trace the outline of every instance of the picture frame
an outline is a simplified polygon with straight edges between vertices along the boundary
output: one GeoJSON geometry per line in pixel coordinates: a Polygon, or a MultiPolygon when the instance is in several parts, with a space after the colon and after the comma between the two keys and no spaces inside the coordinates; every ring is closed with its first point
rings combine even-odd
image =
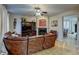
{"type": "Polygon", "coordinates": [[[53,27],[57,27],[58,25],[58,21],[56,20],[52,20],[51,23],[52,28],[53,27]]]}
{"type": "Polygon", "coordinates": [[[14,28],[15,30],[16,26],[16,18],[14,18],[14,23],[13,21],[14,28]]]}

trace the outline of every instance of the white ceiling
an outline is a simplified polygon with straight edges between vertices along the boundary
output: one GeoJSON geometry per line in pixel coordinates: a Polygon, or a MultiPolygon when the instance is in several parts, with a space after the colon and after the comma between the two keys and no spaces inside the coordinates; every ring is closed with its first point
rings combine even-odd
{"type": "Polygon", "coordinates": [[[17,14],[21,15],[34,16],[35,12],[34,6],[35,7],[40,7],[41,9],[41,11],[46,11],[49,16],[55,15],[66,11],[72,10],[76,10],[77,9],[78,10],[79,9],[79,5],[77,4],[36,4],[38,5],[34,4],[7,4],[5,5],[9,13],[17,14]]]}

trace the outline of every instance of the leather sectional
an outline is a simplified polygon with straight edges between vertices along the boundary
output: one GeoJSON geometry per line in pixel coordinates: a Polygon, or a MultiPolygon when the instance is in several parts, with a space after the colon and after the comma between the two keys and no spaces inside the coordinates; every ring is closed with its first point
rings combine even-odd
{"type": "Polygon", "coordinates": [[[55,46],[55,42],[57,38],[57,37],[56,33],[55,33],[51,35],[49,34],[37,36],[27,37],[11,37],[5,38],[3,39],[4,43],[9,55],[29,55],[42,50],[50,48],[55,46]]]}

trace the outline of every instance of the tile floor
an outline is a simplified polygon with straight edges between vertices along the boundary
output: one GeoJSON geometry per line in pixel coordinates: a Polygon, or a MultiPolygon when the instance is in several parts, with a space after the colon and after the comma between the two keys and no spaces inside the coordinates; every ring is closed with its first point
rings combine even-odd
{"type": "Polygon", "coordinates": [[[66,38],[61,41],[56,41],[55,47],[50,48],[39,52],[32,54],[35,55],[79,55],[79,47],[77,43],[78,43],[77,40],[73,39],[69,38],[71,39],[68,38],[66,38]]]}

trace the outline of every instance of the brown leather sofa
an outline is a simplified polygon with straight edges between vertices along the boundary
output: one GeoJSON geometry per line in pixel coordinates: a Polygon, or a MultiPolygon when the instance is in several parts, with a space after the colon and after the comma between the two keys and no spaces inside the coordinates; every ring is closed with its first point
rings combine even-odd
{"type": "Polygon", "coordinates": [[[8,52],[8,54],[12,55],[10,54],[15,55],[25,55],[32,54],[39,51],[49,48],[54,47],[56,38],[57,38],[57,35],[56,34],[52,34],[52,35],[47,34],[47,35],[38,36],[28,37],[30,38],[24,37],[10,37],[9,39],[9,37],[5,39],[4,37],[4,40],[3,40],[6,48],[8,52]]]}
{"type": "Polygon", "coordinates": [[[39,37],[33,37],[35,38],[30,37],[29,39],[28,50],[28,54],[31,54],[36,52],[39,51],[43,50],[43,46],[44,38],[43,36],[39,37]]]}
{"type": "Polygon", "coordinates": [[[43,44],[44,49],[50,48],[55,46],[55,41],[57,37],[56,35],[46,35],[44,36],[45,40],[43,44]]]}
{"type": "Polygon", "coordinates": [[[6,48],[8,52],[9,55],[21,55],[19,54],[23,55],[27,54],[27,40],[23,38],[16,38],[10,37],[12,38],[5,39],[3,40],[6,48]]]}

